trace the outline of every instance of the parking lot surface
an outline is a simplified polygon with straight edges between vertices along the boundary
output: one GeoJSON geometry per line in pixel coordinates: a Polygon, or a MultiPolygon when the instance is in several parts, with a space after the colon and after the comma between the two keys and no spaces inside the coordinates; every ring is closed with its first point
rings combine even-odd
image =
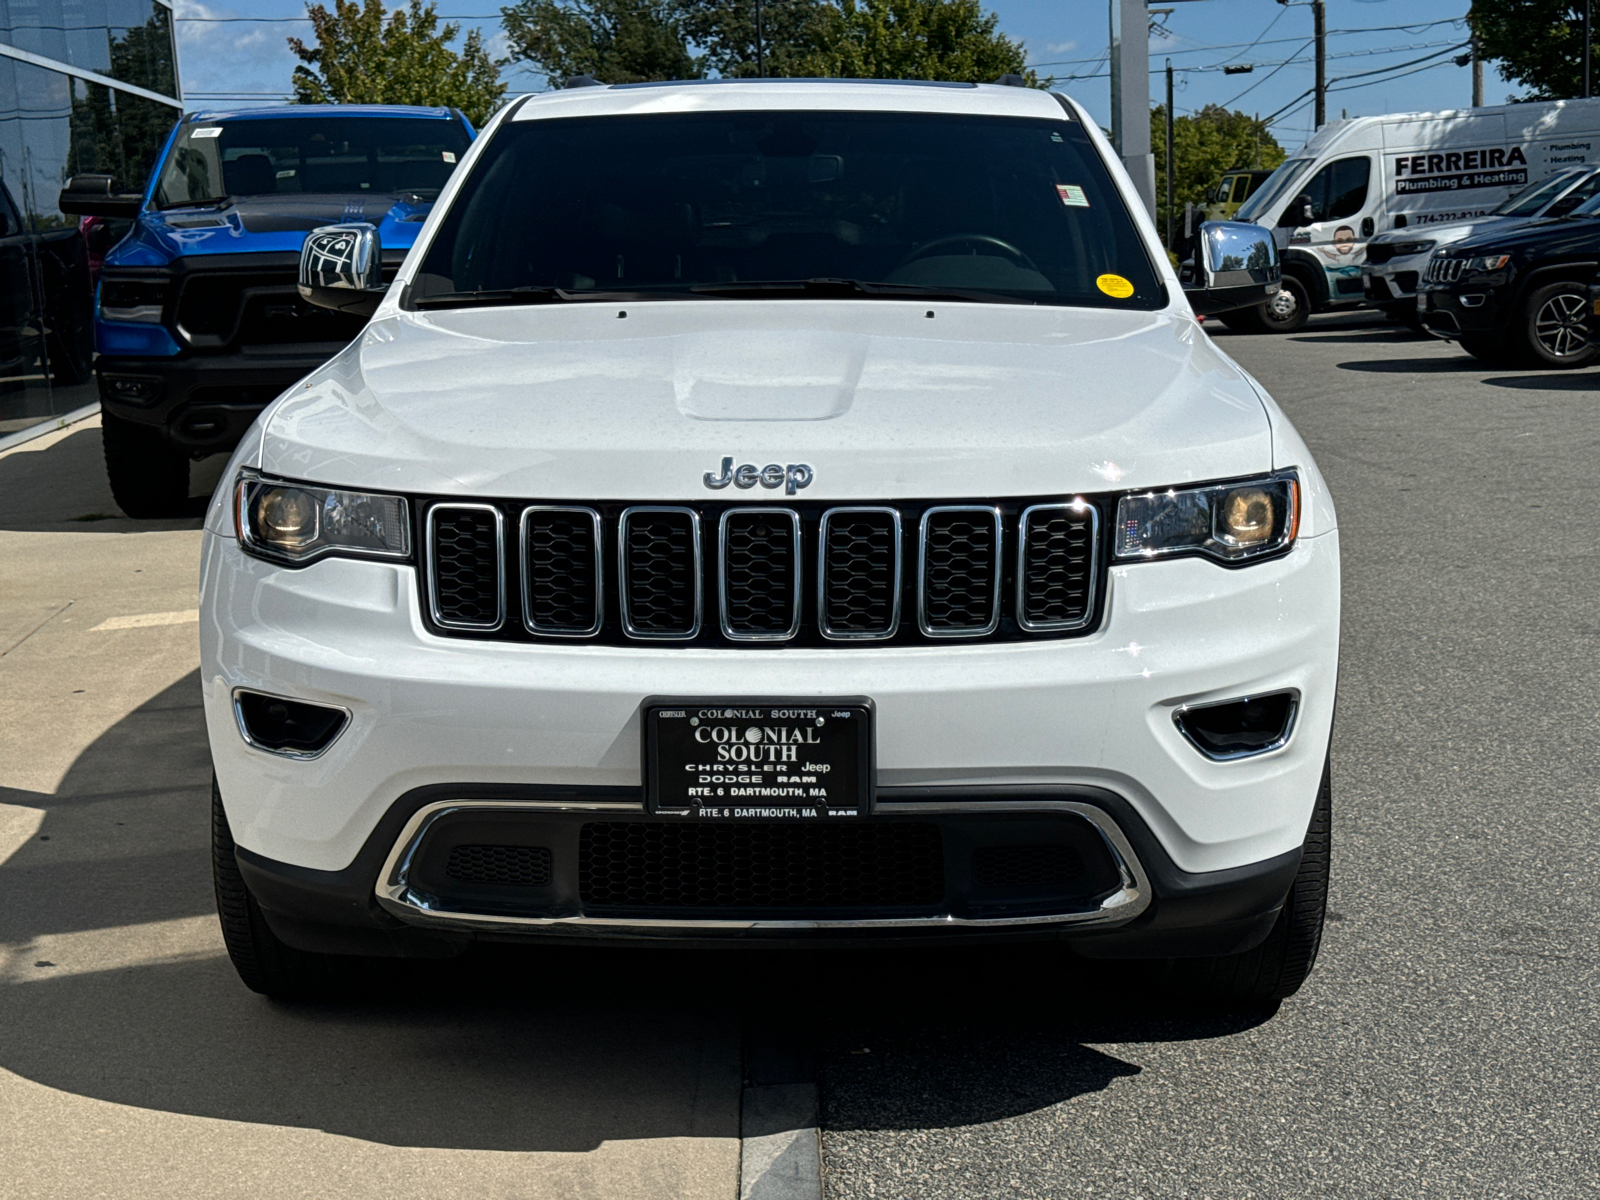
{"type": "Polygon", "coordinates": [[[209,770],[197,685],[195,594],[199,522],[131,522],[114,515],[91,421],[0,456],[0,1197],[730,1197],[739,1194],[740,1084],[760,1058],[819,1081],[825,1194],[844,1197],[1590,1196],[1599,1177],[1596,924],[1600,879],[1596,648],[1600,646],[1600,532],[1584,501],[1600,441],[1600,373],[1487,372],[1459,351],[1363,316],[1320,320],[1290,338],[1215,336],[1279,398],[1315,452],[1338,503],[1344,560],[1345,637],[1334,757],[1335,853],[1330,922],[1317,972],[1278,1012],[1221,1018],[1152,1003],[1137,975],[1069,961],[1045,946],[884,953],[482,952],[462,962],[398,969],[370,1001],[340,1006],[279,1006],[245,991],[221,954],[206,856],[209,770]]]}

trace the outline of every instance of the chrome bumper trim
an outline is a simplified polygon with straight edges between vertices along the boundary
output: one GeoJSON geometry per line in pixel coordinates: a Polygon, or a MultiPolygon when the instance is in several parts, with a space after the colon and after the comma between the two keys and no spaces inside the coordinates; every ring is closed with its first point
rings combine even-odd
{"type": "Polygon", "coordinates": [[[378,877],[375,896],[383,909],[413,924],[488,931],[510,929],[592,929],[597,932],[760,931],[948,928],[969,930],[1051,925],[1102,926],[1124,923],[1141,914],[1150,902],[1151,888],[1143,866],[1121,830],[1105,811],[1089,803],[1066,800],[1030,800],[973,802],[881,802],[879,812],[909,815],[1070,812],[1088,820],[1102,836],[1122,876],[1119,888],[1090,909],[1035,916],[1004,918],[964,918],[949,916],[908,918],[817,920],[689,920],[591,917],[587,916],[521,917],[466,912],[439,907],[436,901],[409,888],[408,877],[414,856],[431,824],[448,814],[476,810],[601,813],[642,811],[640,805],[626,801],[582,803],[558,802],[457,800],[436,802],[419,809],[404,826],[378,877]]]}

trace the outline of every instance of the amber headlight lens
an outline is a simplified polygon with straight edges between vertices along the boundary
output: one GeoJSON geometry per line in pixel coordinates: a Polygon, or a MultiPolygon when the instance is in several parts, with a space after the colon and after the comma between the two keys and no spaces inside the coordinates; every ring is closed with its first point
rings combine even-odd
{"type": "Polygon", "coordinates": [[[1135,561],[1180,554],[1202,554],[1230,564],[1280,551],[1293,542],[1298,530],[1299,481],[1297,472],[1288,471],[1264,479],[1179,490],[1124,495],[1118,502],[1115,556],[1122,561],[1135,561]]]}
{"type": "Polygon", "coordinates": [[[328,555],[387,558],[409,557],[409,511],[405,498],[277,481],[243,473],[236,484],[235,513],[237,531],[242,545],[257,556],[294,563],[304,563],[328,555]]]}

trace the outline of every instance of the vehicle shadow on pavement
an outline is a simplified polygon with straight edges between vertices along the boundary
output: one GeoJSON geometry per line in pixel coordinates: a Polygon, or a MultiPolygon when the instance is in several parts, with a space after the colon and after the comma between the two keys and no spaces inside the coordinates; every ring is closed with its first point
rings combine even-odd
{"type": "Polygon", "coordinates": [[[1480,375],[1491,368],[1469,355],[1463,353],[1454,357],[1404,358],[1346,361],[1335,364],[1339,369],[1360,372],[1391,374],[1418,374],[1455,372],[1480,375]]]}
{"type": "Polygon", "coordinates": [[[106,730],[74,763],[53,795],[0,788],[0,803],[44,811],[43,824],[0,863],[0,1069],[47,1087],[127,1106],[241,1122],[316,1129],[395,1146],[499,1150],[585,1151],[619,1138],[738,1137],[738,971],[732,956],[676,951],[559,948],[507,955],[491,947],[445,963],[396,963],[371,1000],[321,1005],[281,1005],[245,990],[223,953],[212,905],[208,845],[209,769],[197,673],[191,673],[106,730]]]}
{"type": "Polygon", "coordinates": [[[1543,374],[1506,376],[1485,379],[1483,383],[1498,387],[1524,390],[1545,391],[1577,391],[1600,392],[1600,373],[1590,370],[1552,371],[1543,374]]]}
{"type": "Polygon", "coordinates": [[[133,520],[123,515],[112,497],[104,467],[100,430],[96,423],[85,422],[54,443],[33,451],[27,443],[5,456],[5,504],[0,509],[0,529],[16,531],[52,531],[121,532],[198,528],[211,494],[227,461],[227,456],[215,455],[191,464],[191,497],[188,510],[183,517],[160,520],[133,520]]]}
{"type": "Polygon", "coordinates": [[[1355,332],[1322,333],[1314,331],[1308,334],[1295,335],[1288,338],[1290,342],[1320,344],[1393,344],[1432,345],[1438,342],[1431,335],[1418,331],[1412,331],[1402,327],[1384,326],[1355,332]]]}

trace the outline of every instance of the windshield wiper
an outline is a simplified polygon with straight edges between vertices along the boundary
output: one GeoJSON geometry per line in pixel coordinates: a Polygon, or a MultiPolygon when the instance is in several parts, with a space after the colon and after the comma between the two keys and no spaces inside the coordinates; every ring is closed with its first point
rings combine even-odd
{"type": "Polygon", "coordinates": [[[674,294],[632,291],[571,290],[552,286],[521,286],[517,288],[445,292],[415,297],[411,306],[418,309],[480,307],[541,304],[548,303],[637,301],[660,298],[674,294]]]}
{"type": "Polygon", "coordinates": [[[694,284],[688,290],[696,294],[750,298],[770,297],[796,293],[821,298],[845,296],[892,299],[899,298],[936,299],[1019,304],[1037,304],[1035,300],[1017,296],[980,290],[939,286],[871,282],[843,277],[816,277],[796,280],[766,280],[694,284]]]}

